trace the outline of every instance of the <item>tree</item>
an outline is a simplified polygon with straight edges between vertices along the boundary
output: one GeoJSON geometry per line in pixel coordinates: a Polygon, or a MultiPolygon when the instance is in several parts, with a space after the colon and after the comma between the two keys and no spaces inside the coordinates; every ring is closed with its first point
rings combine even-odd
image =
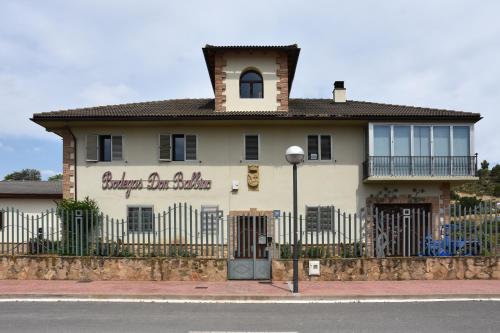
{"type": "Polygon", "coordinates": [[[59,181],[63,179],[63,175],[61,174],[56,174],[56,175],[49,177],[48,176],[48,181],[59,181]]]}
{"type": "Polygon", "coordinates": [[[492,177],[494,181],[499,182],[500,182],[500,164],[496,164],[491,170],[490,175],[490,177],[492,177]]]}
{"type": "Polygon", "coordinates": [[[481,167],[479,171],[478,169],[478,176],[482,178],[485,177],[487,177],[489,173],[489,163],[485,160],[484,159],[481,163],[481,167]]]}
{"type": "Polygon", "coordinates": [[[10,181],[40,181],[41,179],[41,174],[39,170],[33,169],[24,169],[20,171],[18,171],[12,172],[12,173],[5,176],[3,180],[10,181]]]}
{"type": "Polygon", "coordinates": [[[486,170],[490,169],[489,168],[489,162],[486,161],[488,160],[483,160],[481,163],[481,169],[486,170]]]}

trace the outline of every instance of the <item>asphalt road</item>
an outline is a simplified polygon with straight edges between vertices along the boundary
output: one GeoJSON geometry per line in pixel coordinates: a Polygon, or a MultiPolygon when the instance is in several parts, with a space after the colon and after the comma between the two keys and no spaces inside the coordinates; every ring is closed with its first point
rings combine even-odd
{"type": "Polygon", "coordinates": [[[9,302],[0,304],[0,332],[121,332],[208,332],[212,331],[223,332],[455,332],[500,332],[500,302],[447,302],[425,303],[381,303],[359,304],[180,304],[136,303],[94,303],[68,302],[46,303],[9,302]]]}

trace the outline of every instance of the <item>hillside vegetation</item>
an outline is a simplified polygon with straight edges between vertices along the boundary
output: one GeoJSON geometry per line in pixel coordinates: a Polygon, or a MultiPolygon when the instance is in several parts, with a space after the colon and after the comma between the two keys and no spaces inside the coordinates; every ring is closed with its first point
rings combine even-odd
{"type": "Polygon", "coordinates": [[[464,194],[472,195],[480,198],[489,197],[493,197],[500,198],[500,165],[496,164],[491,170],[489,167],[489,163],[485,160],[481,163],[481,167],[478,172],[479,180],[474,182],[463,184],[452,188],[453,192],[452,195],[454,198],[452,199],[457,199],[464,194]]]}

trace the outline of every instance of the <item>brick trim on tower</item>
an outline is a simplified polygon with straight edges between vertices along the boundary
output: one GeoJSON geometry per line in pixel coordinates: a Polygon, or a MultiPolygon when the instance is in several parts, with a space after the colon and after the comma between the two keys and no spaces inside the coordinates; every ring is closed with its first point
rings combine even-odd
{"type": "Polygon", "coordinates": [[[288,59],[286,53],[282,53],[277,55],[277,62],[276,62],[278,66],[276,76],[277,74],[277,100],[278,104],[277,111],[288,111],[288,101],[289,95],[288,86],[289,88],[288,81],[288,59]]]}
{"type": "Polygon", "coordinates": [[[225,107],[226,99],[226,83],[225,85],[226,74],[224,68],[226,65],[226,61],[223,53],[216,53],[214,60],[214,70],[215,92],[215,111],[218,112],[226,111],[226,105],[225,107]]]}
{"type": "Polygon", "coordinates": [[[59,133],[63,140],[63,199],[76,199],[76,183],[75,185],[76,177],[76,143],[74,137],[72,133],[69,129],[64,129],[59,133]]]}

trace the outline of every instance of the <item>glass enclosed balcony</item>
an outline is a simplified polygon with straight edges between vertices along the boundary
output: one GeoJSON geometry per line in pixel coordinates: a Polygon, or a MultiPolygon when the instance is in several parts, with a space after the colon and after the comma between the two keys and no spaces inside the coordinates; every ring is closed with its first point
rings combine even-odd
{"type": "Polygon", "coordinates": [[[475,177],[477,172],[477,155],[472,154],[472,125],[444,125],[440,124],[432,125],[384,124],[369,124],[369,154],[363,166],[364,178],[377,177],[418,177],[422,178],[431,177],[475,177]]]}

